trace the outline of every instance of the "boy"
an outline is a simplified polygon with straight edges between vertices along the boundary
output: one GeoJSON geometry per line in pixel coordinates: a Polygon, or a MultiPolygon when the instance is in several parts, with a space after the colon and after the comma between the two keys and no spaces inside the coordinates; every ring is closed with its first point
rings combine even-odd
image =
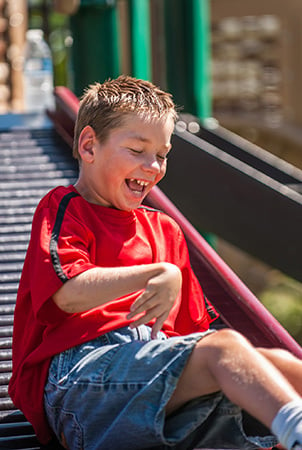
{"type": "Polygon", "coordinates": [[[112,450],[154,448],[187,449],[197,447],[254,448],[275,445],[275,438],[247,438],[243,432],[240,420],[240,408],[245,409],[273,431],[287,449],[301,448],[302,438],[301,362],[284,352],[276,350],[255,349],[240,335],[233,330],[209,331],[209,325],[213,318],[207,310],[200,287],[191,269],[184,237],[175,222],[161,212],[139,206],[155,184],[164,176],[176,114],[171,96],[146,81],[123,76],[89,87],[81,102],[75,129],[74,156],[79,160],[80,172],[75,186],[59,187],[51,191],[39,204],[33,222],[31,239],[20,283],[15,314],[13,354],[13,373],[9,392],[15,403],[32,423],[41,442],[46,443],[51,437],[51,429],[65,448],[112,450]]]}

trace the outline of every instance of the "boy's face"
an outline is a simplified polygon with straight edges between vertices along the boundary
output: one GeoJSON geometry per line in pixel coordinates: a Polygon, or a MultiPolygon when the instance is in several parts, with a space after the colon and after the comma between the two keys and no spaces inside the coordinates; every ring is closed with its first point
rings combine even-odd
{"type": "Polygon", "coordinates": [[[125,120],[122,126],[111,131],[105,142],[101,143],[97,140],[94,131],[91,127],[87,127],[82,131],[79,141],[79,149],[81,153],[82,165],[80,176],[76,186],[81,195],[90,202],[127,211],[131,210],[139,206],[152,187],[160,181],[166,172],[167,155],[171,147],[171,137],[174,127],[174,120],[170,117],[165,119],[147,122],[134,115],[129,115],[125,120]]]}

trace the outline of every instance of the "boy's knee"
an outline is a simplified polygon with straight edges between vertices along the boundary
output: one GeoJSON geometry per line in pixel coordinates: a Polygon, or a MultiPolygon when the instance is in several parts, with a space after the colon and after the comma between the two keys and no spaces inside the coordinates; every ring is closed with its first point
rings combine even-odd
{"type": "Polygon", "coordinates": [[[241,355],[248,350],[253,350],[252,346],[249,342],[243,335],[236,331],[231,329],[223,329],[207,336],[203,339],[198,342],[196,348],[196,352],[202,361],[205,359],[209,362],[214,362],[226,357],[233,359],[233,357],[241,355]]]}
{"type": "Polygon", "coordinates": [[[202,340],[198,342],[202,345],[204,344],[212,346],[214,348],[229,348],[227,347],[235,348],[238,346],[252,346],[243,335],[236,331],[232,329],[225,328],[207,336],[205,341],[202,340]]]}

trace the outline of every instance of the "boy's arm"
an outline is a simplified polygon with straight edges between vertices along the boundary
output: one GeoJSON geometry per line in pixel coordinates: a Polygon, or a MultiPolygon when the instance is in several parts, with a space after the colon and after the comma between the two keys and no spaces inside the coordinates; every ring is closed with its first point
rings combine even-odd
{"type": "Polygon", "coordinates": [[[143,312],[143,316],[131,323],[133,327],[148,323],[153,317],[157,319],[153,327],[154,336],[160,330],[170,311],[176,299],[181,287],[181,272],[174,264],[163,262],[145,265],[141,265],[125,267],[104,268],[99,267],[88,270],[70,279],[53,295],[53,299],[57,306],[64,311],[70,313],[74,313],[83,312],[133,292],[143,290],[143,292],[135,301],[132,305],[128,317],[130,319],[143,312]]]}

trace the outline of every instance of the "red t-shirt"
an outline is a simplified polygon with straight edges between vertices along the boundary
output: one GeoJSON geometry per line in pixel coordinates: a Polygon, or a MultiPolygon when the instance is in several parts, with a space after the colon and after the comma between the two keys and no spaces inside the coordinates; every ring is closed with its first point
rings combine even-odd
{"type": "Polygon", "coordinates": [[[210,323],[215,317],[216,313],[210,304],[210,313],[207,311],[200,286],[191,268],[185,239],[179,227],[170,217],[159,211],[144,207],[128,212],[109,208],[87,202],[77,192],[73,186],[55,188],[43,198],[38,206],[33,219],[32,232],[19,287],[15,312],[13,342],[13,373],[9,388],[9,393],[14,403],[32,424],[40,441],[45,444],[52,436],[44,413],[43,394],[51,359],[55,354],[115,329],[128,325],[130,321],[126,317],[129,312],[130,306],[139,293],[130,294],[82,313],[66,313],[59,309],[53,301],[52,296],[67,280],[89,269],[100,266],[113,267],[152,263],[162,261],[174,263],[181,269],[183,281],[182,289],[162,329],[168,336],[181,335],[208,329],[210,323]]]}

